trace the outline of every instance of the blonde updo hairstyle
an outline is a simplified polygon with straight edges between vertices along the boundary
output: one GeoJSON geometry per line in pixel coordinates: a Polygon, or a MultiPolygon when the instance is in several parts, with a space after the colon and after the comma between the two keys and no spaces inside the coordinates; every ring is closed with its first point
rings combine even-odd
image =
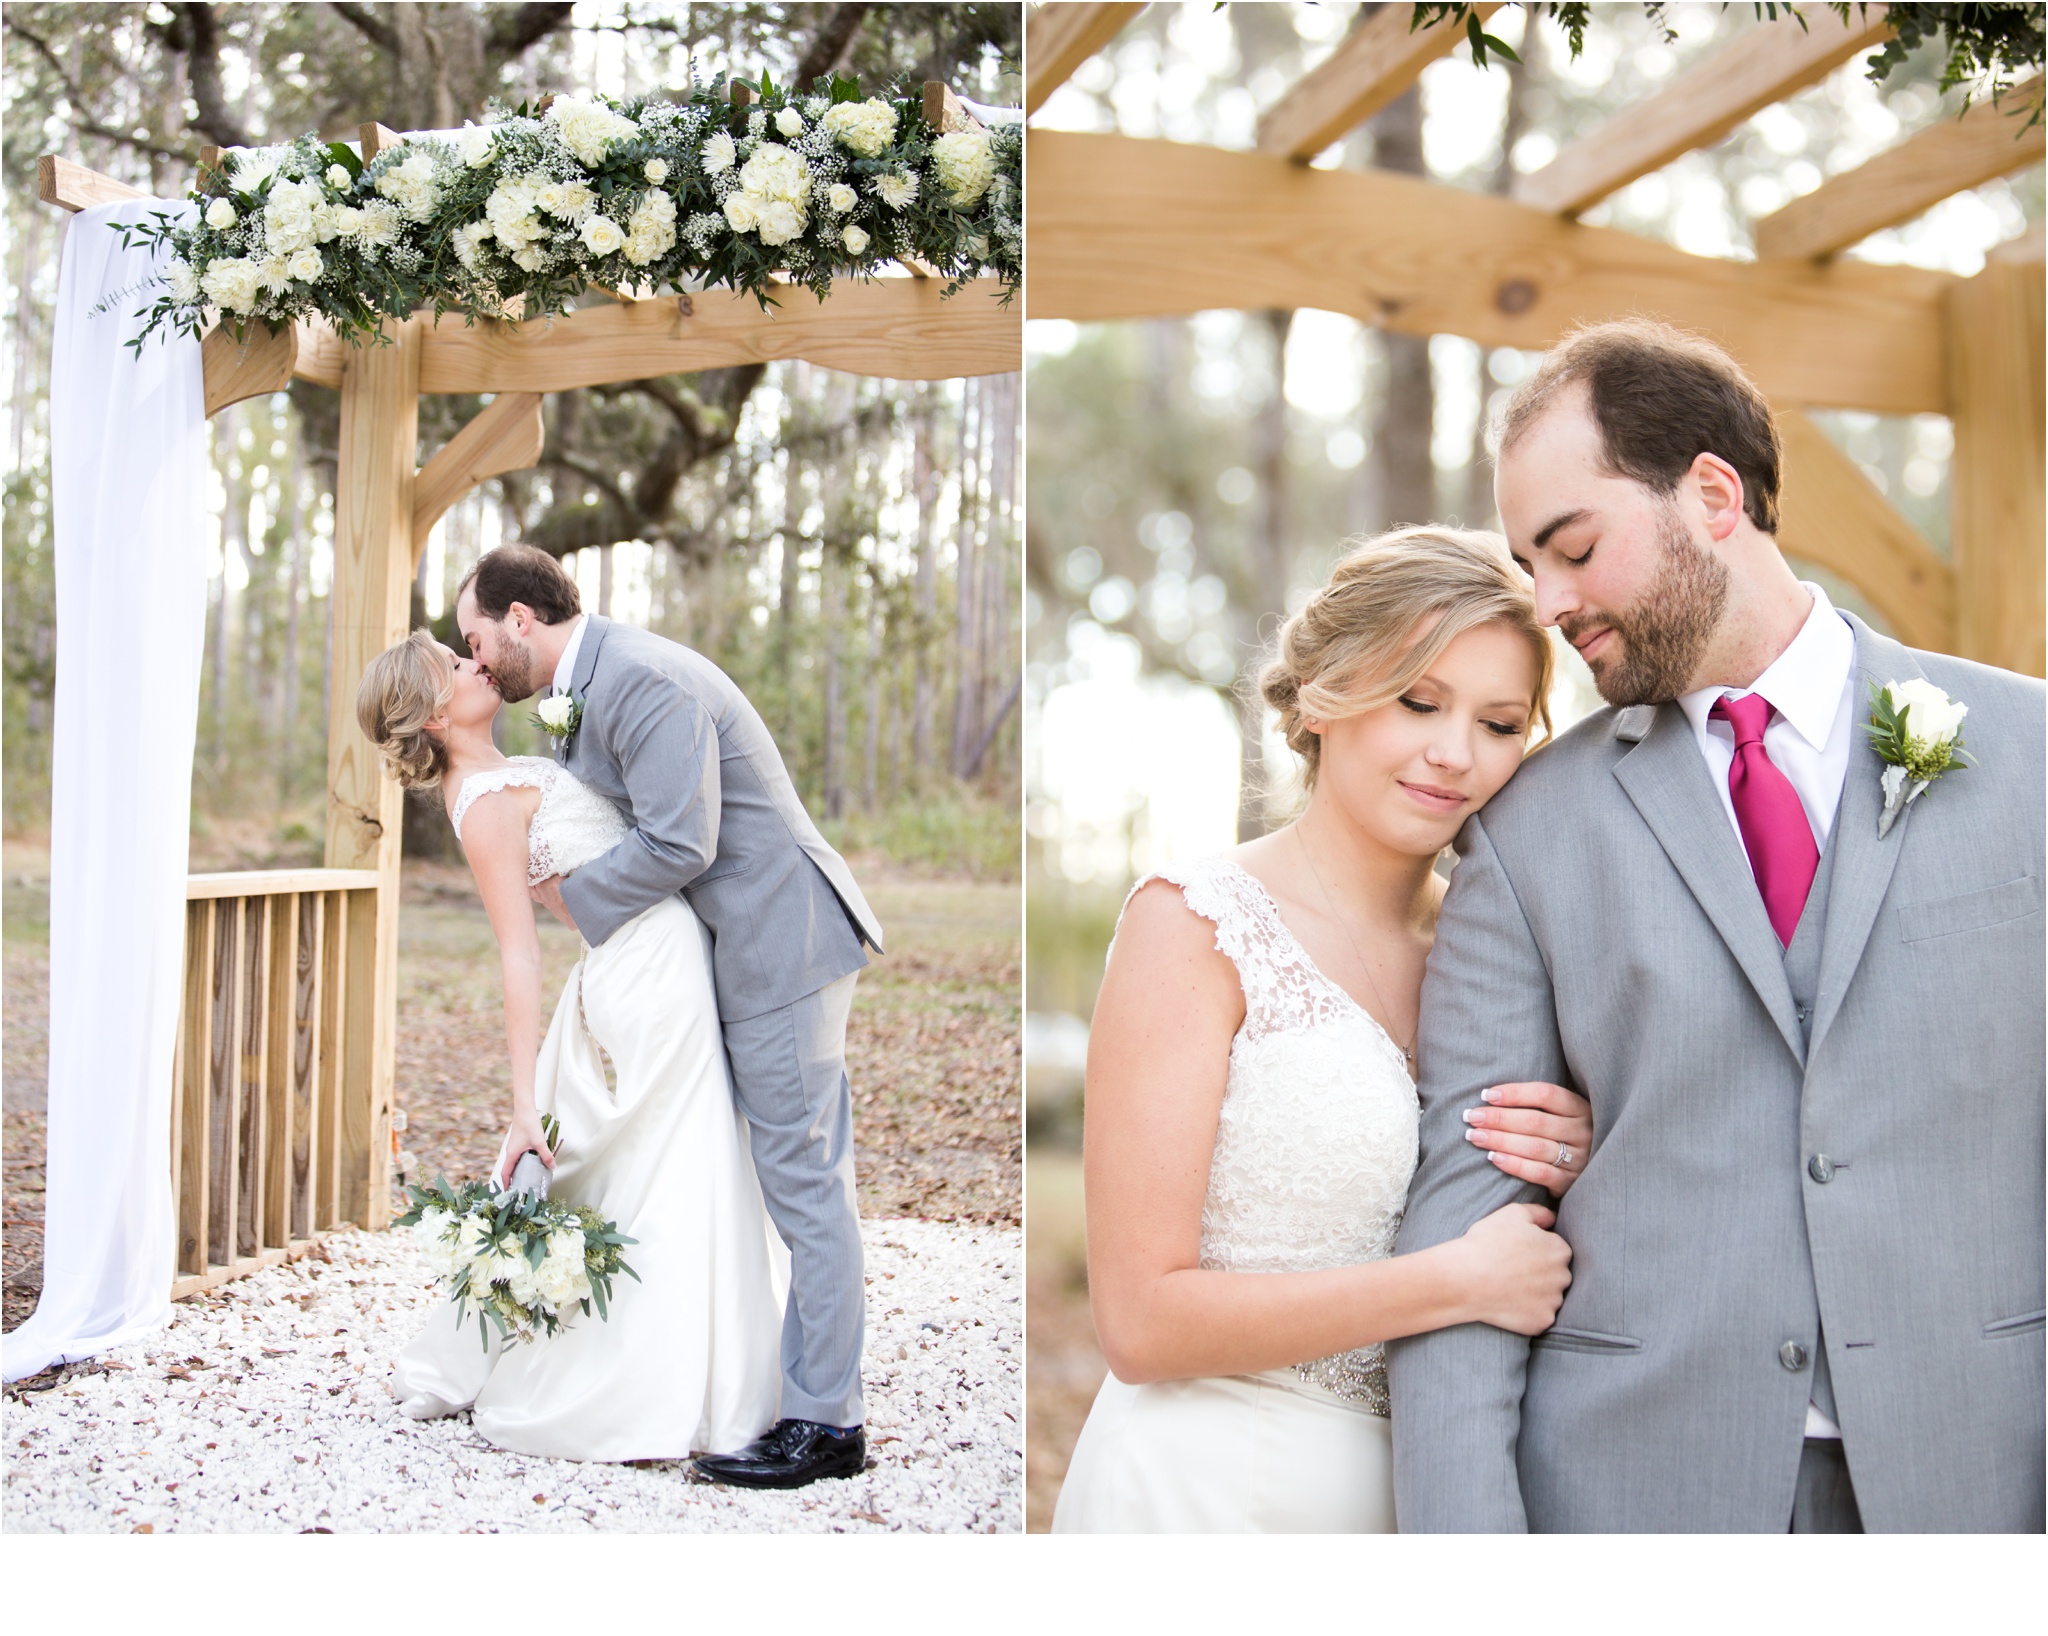
{"type": "Polygon", "coordinates": [[[1503,536],[1489,532],[1420,525],[1362,540],[1337,564],[1328,581],[1280,630],[1274,655],[1258,674],[1259,693],[1278,713],[1286,743],[1303,759],[1303,785],[1315,787],[1322,739],[1305,725],[1308,719],[1327,721],[1366,713],[1391,703],[1414,687],[1449,645],[1467,631],[1496,622],[1525,635],[1537,665],[1532,707],[1546,739],[1551,731],[1547,702],[1552,670],[1551,645],[1537,618],[1531,583],[1514,562],[1503,536]]]}
{"type": "Polygon", "coordinates": [[[426,722],[441,714],[454,695],[455,674],[446,652],[428,631],[417,629],[370,661],[360,686],[356,706],[360,727],[379,752],[388,773],[405,788],[430,788],[440,781],[446,769],[446,747],[426,731],[426,722]]]}

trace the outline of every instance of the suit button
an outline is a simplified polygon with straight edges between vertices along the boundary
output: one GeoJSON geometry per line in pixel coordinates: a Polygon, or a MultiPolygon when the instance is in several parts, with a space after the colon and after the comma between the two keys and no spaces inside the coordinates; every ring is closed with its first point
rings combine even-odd
{"type": "Polygon", "coordinates": [[[1825,1154],[1815,1154],[1810,1158],[1807,1168],[1809,1174],[1816,1183],[1825,1184],[1831,1181],[1836,1169],[1835,1162],[1825,1154]]]}
{"type": "Polygon", "coordinates": [[[1787,1370],[1793,1372],[1801,1371],[1807,1366],[1809,1359],[1808,1351],[1797,1342],[1788,1340],[1781,1347],[1778,1354],[1782,1365],[1787,1370]]]}

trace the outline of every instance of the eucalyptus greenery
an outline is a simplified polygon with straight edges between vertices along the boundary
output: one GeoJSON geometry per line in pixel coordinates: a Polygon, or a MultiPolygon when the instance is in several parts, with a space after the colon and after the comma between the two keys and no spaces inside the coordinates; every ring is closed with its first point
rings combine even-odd
{"type": "Polygon", "coordinates": [[[793,282],[824,300],[837,276],[870,277],[881,262],[914,258],[945,277],[948,296],[969,278],[993,273],[1009,300],[1021,282],[1021,124],[942,134],[925,121],[920,97],[863,98],[856,80],[822,76],[808,95],[777,86],[765,72],[747,104],[695,83],[682,100],[551,98],[531,107],[493,105],[488,124],[414,136],[365,162],[352,145],[309,136],[274,147],[232,151],[202,172],[184,220],[161,212],[129,233],[130,243],[166,243],[172,257],[135,345],[160,329],[198,334],[213,311],[239,340],[252,320],[278,327],[317,313],[349,339],[380,338],[382,321],[424,308],[475,317],[539,317],[565,311],[588,289],[731,287],[773,307],[775,293],[793,282]]]}

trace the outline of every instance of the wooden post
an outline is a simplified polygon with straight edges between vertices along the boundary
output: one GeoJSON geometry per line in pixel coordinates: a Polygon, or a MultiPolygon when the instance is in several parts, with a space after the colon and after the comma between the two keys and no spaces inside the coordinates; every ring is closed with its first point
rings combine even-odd
{"type": "Polygon", "coordinates": [[[328,762],[329,797],[326,860],[329,867],[375,869],[380,881],[373,892],[349,892],[345,1004],[340,1021],[342,1061],[337,1216],[374,1230],[385,1225],[390,1205],[389,1125],[395,1069],[395,1000],[402,792],[386,775],[356,722],[355,693],[369,660],[404,635],[408,627],[416,469],[421,322],[417,318],[386,323],[387,345],[364,345],[347,359],[342,378],[332,601],[333,659],[328,762]]]}
{"type": "Polygon", "coordinates": [[[1951,394],[1955,441],[1952,471],[1952,558],[1957,580],[1957,652],[1968,658],[2036,676],[2048,669],[2048,642],[2044,642],[2048,590],[2044,590],[2044,436],[2048,436],[2048,414],[2044,414],[2044,288],[2039,266],[1993,260],[1979,274],[1950,290],[1947,305],[1951,394]]]}

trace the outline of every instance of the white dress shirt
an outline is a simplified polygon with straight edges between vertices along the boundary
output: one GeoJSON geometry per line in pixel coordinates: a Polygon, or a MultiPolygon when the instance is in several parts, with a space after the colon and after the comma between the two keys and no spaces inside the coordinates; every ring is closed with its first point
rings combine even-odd
{"type": "Polygon", "coordinates": [[[580,644],[589,616],[579,614],[569,639],[560,656],[552,678],[553,691],[558,694],[569,693],[580,649],[580,644]]]}
{"type": "MultiPolygon", "coordinates": [[[[1810,614],[1791,643],[1746,692],[1764,697],[1776,710],[1764,734],[1765,753],[1797,792],[1820,852],[1824,850],[1839,804],[1852,746],[1854,705],[1853,682],[1855,645],[1853,633],[1819,586],[1802,581],[1814,600],[1810,614]]],[[[1738,844],[1742,838],[1728,783],[1735,748],[1732,724],[1708,715],[1722,696],[1742,697],[1745,691],[1715,685],[1682,695],[1677,702],[1688,718],[1738,844]]],[[[1805,1436],[1839,1439],[1840,1427],[1809,1402],[1805,1436]]]]}

